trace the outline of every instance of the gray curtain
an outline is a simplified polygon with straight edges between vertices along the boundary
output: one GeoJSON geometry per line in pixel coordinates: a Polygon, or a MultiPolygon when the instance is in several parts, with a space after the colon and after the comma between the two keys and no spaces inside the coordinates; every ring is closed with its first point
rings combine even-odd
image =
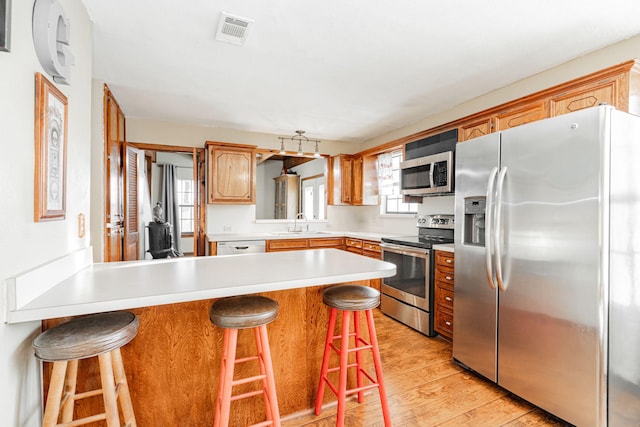
{"type": "Polygon", "coordinates": [[[180,226],[179,207],[177,197],[177,185],[176,166],[171,164],[162,165],[162,174],[160,186],[160,198],[162,205],[164,217],[165,221],[171,224],[172,239],[173,245],[173,252],[172,256],[182,256],[180,241],[180,226]]]}

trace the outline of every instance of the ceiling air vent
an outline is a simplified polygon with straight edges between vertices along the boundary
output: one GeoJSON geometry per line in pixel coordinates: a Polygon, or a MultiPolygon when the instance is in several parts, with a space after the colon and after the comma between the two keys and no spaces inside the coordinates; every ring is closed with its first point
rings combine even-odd
{"type": "Polygon", "coordinates": [[[216,40],[230,43],[238,45],[243,45],[247,37],[251,27],[254,21],[253,20],[232,15],[222,11],[216,34],[216,40]]]}

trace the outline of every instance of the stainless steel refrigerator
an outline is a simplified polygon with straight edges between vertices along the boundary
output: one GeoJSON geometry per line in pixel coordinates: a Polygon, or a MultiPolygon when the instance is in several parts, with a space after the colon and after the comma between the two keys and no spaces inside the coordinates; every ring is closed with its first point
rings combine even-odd
{"type": "Polygon", "coordinates": [[[521,397],[570,423],[581,426],[640,426],[640,118],[605,106],[599,106],[503,131],[460,143],[456,146],[456,179],[455,288],[453,356],[456,361],[521,397]]]}

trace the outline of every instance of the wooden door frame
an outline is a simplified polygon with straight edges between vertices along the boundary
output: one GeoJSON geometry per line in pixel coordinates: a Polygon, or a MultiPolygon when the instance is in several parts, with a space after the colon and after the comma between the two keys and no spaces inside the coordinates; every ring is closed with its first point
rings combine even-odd
{"type": "Polygon", "coordinates": [[[193,176],[196,194],[194,198],[194,212],[197,218],[194,219],[195,230],[194,231],[194,256],[202,256],[206,255],[206,212],[205,170],[204,164],[206,157],[206,153],[204,148],[177,146],[136,142],[127,142],[128,145],[141,150],[148,151],[192,154],[193,164],[193,176]]]}

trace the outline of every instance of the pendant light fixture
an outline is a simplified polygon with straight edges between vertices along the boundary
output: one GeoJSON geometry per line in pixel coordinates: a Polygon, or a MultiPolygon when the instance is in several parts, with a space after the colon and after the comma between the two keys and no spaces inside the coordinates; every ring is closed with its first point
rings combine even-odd
{"type": "Polygon", "coordinates": [[[320,140],[312,140],[304,135],[305,131],[303,130],[296,130],[296,135],[289,137],[278,137],[280,140],[280,154],[286,154],[285,141],[291,141],[298,144],[296,155],[303,156],[304,154],[302,145],[307,142],[315,144],[315,149],[313,155],[315,157],[320,157],[319,146],[320,140]]]}

